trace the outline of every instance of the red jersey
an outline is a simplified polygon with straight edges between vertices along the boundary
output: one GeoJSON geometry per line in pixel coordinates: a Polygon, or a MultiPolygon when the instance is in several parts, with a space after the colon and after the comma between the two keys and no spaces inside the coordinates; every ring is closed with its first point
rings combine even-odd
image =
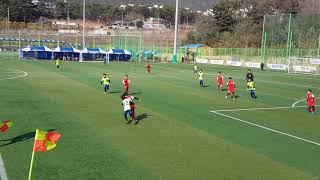
{"type": "Polygon", "coordinates": [[[230,79],[227,83],[228,89],[228,91],[235,91],[235,83],[232,81],[230,79]]]}
{"type": "Polygon", "coordinates": [[[124,78],[123,81],[124,86],[129,86],[130,80],[126,78],[124,78]]]}
{"type": "Polygon", "coordinates": [[[150,70],[151,66],[148,62],[147,67],[148,70],[149,68],[150,70]]]}
{"type": "Polygon", "coordinates": [[[219,84],[223,84],[223,76],[222,75],[218,75],[217,79],[218,83],[219,84]]]}
{"type": "Polygon", "coordinates": [[[134,100],[134,96],[127,95],[129,96],[125,96],[125,99],[130,99],[128,100],[132,101],[134,100]]]}
{"type": "Polygon", "coordinates": [[[307,96],[307,100],[308,106],[315,106],[315,98],[314,94],[310,93],[308,93],[307,96]]]}

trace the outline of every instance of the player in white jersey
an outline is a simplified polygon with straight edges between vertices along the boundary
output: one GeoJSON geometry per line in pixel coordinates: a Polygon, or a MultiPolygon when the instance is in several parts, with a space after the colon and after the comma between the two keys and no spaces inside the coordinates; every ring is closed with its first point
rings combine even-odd
{"type": "Polygon", "coordinates": [[[135,107],[133,101],[133,100],[137,99],[136,100],[142,101],[138,98],[133,96],[130,96],[126,93],[124,93],[121,97],[122,101],[123,99],[122,103],[124,110],[124,117],[127,122],[127,124],[129,124],[133,121],[136,126],[138,123],[137,119],[136,121],[134,110],[135,112],[135,107]],[[129,114],[132,119],[132,120],[129,121],[128,118],[128,116],[129,114]]]}
{"type": "Polygon", "coordinates": [[[203,69],[200,69],[198,75],[199,77],[200,87],[204,87],[204,74],[202,70],[203,69]]]}

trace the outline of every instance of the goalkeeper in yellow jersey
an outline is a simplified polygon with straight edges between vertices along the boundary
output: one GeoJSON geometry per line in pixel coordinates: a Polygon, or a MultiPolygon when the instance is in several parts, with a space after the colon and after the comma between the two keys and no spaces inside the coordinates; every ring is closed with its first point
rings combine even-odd
{"type": "Polygon", "coordinates": [[[104,75],[103,73],[103,76],[101,80],[101,85],[105,86],[104,87],[104,90],[106,94],[108,93],[110,86],[111,81],[110,80],[105,73],[104,75]]]}
{"type": "Polygon", "coordinates": [[[256,88],[255,90],[255,85],[252,79],[248,79],[247,87],[249,91],[250,95],[253,99],[254,100],[256,100],[257,96],[256,97],[255,92],[256,88]]]}

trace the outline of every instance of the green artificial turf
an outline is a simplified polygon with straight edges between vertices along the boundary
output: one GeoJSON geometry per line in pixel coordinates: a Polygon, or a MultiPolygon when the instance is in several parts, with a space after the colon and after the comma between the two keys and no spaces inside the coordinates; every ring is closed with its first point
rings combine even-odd
{"type": "MultiPolygon", "coordinates": [[[[320,146],[257,127],[223,116],[210,112],[215,110],[275,107],[286,107],[305,98],[306,89],[312,88],[316,96],[320,94],[319,77],[308,75],[292,75],[287,73],[254,70],[256,81],[258,99],[253,101],[247,92],[245,79],[246,69],[221,66],[198,65],[204,69],[206,88],[199,88],[197,76],[193,74],[193,66],[182,64],[151,64],[151,75],[146,75],[144,63],[123,63],[113,62],[109,64],[64,62],[61,66],[61,70],[57,71],[53,61],[20,60],[16,57],[0,53],[0,120],[10,119],[15,123],[9,132],[0,134],[0,149],[9,180],[27,179],[33,143],[33,134],[36,128],[43,130],[55,130],[63,135],[54,150],[43,153],[36,153],[32,179],[58,180],[119,179],[164,179],[168,180],[221,179],[234,179],[238,180],[259,179],[273,180],[314,179],[320,179],[320,146]],[[127,125],[124,120],[120,96],[123,90],[121,80],[126,73],[131,80],[130,93],[142,99],[137,105],[137,114],[141,119],[139,126],[127,125]],[[226,92],[216,92],[216,73],[221,70],[226,78],[232,76],[236,84],[239,97],[236,101],[225,98],[226,92]],[[111,93],[106,96],[100,83],[102,73],[107,73],[111,80],[111,93]],[[10,78],[24,75],[26,71],[27,76],[15,79],[10,78]]],[[[280,109],[223,112],[223,114],[270,128],[318,143],[320,143],[320,114],[310,115],[305,108],[280,109]]],[[[298,106],[306,105],[302,101],[298,106]]]]}

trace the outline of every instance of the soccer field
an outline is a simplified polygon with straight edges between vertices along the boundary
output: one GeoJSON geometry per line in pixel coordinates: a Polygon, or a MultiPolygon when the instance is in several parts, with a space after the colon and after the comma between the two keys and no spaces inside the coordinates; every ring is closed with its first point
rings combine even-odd
{"type": "MultiPolygon", "coordinates": [[[[193,66],[182,64],[151,64],[151,75],[146,75],[144,63],[120,63],[116,62],[105,65],[101,63],[81,63],[63,62],[60,71],[57,71],[53,61],[20,61],[15,57],[0,54],[0,120],[8,119],[14,121],[14,126],[6,133],[1,134],[0,150],[6,174],[10,180],[27,179],[35,129],[58,131],[62,136],[55,149],[48,152],[35,154],[32,179],[37,180],[67,180],[144,179],[187,180],[232,179],[237,180],[260,179],[271,180],[320,179],[320,112],[313,115],[308,113],[304,99],[307,89],[311,88],[317,97],[320,93],[320,76],[285,74],[287,73],[254,70],[258,99],[253,102],[246,89],[245,77],[247,69],[222,66],[199,65],[205,72],[205,88],[200,88],[197,76],[193,74],[193,66]],[[121,80],[126,73],[131,80],[130,93],[143,100],[137,103],[137,112],[140,122],[137,126],[127,125],[124,119],[120,96],[123,90],[121,80]],[[236,84],[238,100],[225,99],[226,92],[216,92],[216,78],[218,71],[222,71],[225,78],[232,76],[236,84]],[[111,80],[111,93],[106,96],[100,83],[102,73],[107,73],[111,80]]],[[[0,173],[5,173],[0,165],[0,173]]]]}

